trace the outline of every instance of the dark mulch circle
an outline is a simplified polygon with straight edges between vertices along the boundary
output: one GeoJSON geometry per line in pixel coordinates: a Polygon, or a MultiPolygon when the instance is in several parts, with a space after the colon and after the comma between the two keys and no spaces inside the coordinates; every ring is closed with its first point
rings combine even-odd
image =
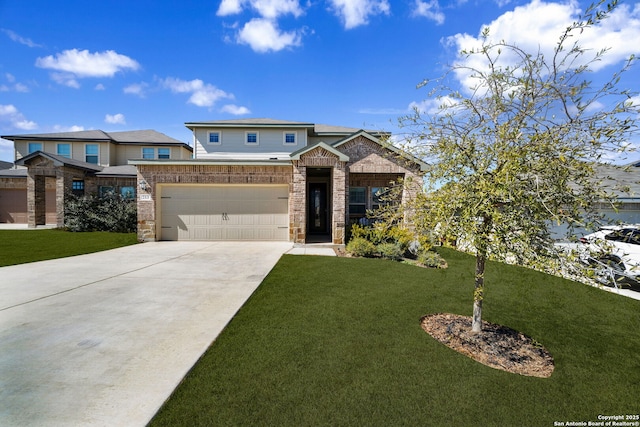
{"type": "Polygon", "coordinates": [[[550,377],[554,369],[554,363],[553,358],[545,348],[534,340],[519,332],[507,327],[483,321],[483,330],[479,334],[471,331],[472,318],[468,317],[445,313],[438,313],[425,316],[421,319],[422,328],[435,339],[453,349],[483,364],[494,368],[522,375],[546,378],[550,377]]]}

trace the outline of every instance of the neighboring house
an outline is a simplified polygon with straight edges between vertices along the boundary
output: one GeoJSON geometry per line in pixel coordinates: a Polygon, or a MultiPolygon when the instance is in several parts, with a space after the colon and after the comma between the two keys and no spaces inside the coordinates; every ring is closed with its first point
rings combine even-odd
{"type": "Polygon", "coordinates": [[[192,157],[192,149],[189,145],[152,130],[117,132],[106,132],[99,130],[84,131],[25,135],[8,135],[1,138],[13,141],[15,150],[15,167],[0,170],[0,223],[26,223],[31,227],[47,224],[64,225],[64,198],[66,194],[101,194],[112,192],[135,198],[136,185],[136,167],[128,164],[128,159],[188,159],[192,157]]]}
{"type": "Polygon", "coordinates": [[[143,240],[280,240],[298,243],[321,242],[344,243],[347,225],[365,216],[367,209],[373,209],[380,203],[377,192],[400,178],[411,178],[403,194],[404,199],[422,190],[421,174],[426,165],[384,142],[389,134],[358,129],[270,119],[243,119],[185,123],[193,134],[194,159],[136,159],[129,162],[138,169],[138,212],[139,238],[143,240]]]}

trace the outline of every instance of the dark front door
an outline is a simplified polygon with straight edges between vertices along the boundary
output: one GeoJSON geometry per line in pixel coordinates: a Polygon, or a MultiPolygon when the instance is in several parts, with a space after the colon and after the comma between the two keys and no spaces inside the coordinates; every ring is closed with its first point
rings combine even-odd
{"type": "Polygon", "coordinates": [[[327,224],[327,183],[309,183],[308,202],[308,233],[328,233],[327,224]]]}

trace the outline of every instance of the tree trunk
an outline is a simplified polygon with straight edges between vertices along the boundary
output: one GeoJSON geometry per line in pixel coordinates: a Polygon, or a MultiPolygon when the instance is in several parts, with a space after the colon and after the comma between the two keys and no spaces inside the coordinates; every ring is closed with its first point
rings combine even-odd
{"type": "Polygon", "coordinates": [[[478,250],[476,256],[475,280],[474,297],[473,311],[472,328],[472,332],[482,332],[482,306],[484,294],[484,275],[486,258],[486,254],[483,250],[478,250]]]}

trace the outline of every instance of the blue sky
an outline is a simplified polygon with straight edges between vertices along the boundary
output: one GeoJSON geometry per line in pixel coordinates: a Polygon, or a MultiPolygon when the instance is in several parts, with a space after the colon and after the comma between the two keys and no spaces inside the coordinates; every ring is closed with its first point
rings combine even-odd
{"type": "MultiPolygon", "coordinates": [[[[0,135],[99,129],[110,131],[153,129],[190,144],[192,136],[183,123],[193,121],[261,117],[394,131],[398,117],[409,112],[414,105],[428,111],[432,104],[426,91],[415,88],[424,78],[438,77],[462,47],[474,45],[484,25],[490,25],[494,37],[513,41],[524,47],[545,49],[556,43],[560,32],[590,3],[582,1],[553,2],[508,0],[405,0],[239,0],[205,1],[117,0],[93,2],[74,0],[0,0],[0,135]]],[[[594,74],[594,80],[612,74],[630,54],[640,55],[640,5],[627,0],[603,26],[585,34],[583,46],[611,49],[594,74]]],[[[11,141],[0,140],[0,160],[12,161],[14,155],[11,141]]],[[[640,89],[640,68],[627,75],[624,81],[633,91],[640,89]]]]}

